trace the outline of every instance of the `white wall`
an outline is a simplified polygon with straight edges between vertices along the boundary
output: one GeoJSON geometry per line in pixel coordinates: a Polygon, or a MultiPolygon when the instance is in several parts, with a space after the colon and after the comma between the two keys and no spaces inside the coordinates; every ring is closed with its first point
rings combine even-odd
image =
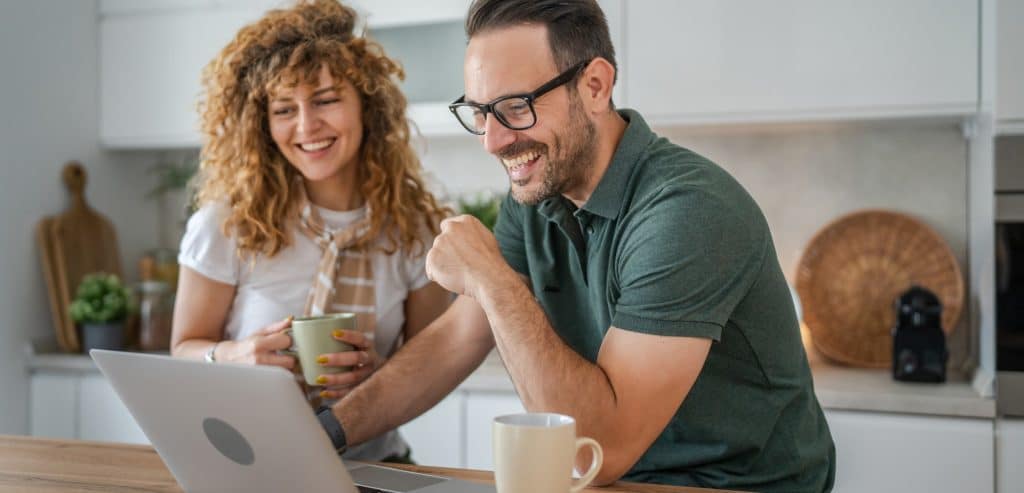
{"type": "MultiPolygon", "coordinates": [[[[887,122],[883,123],[832,123],[655,129],[660,135],[711,159],[732,173],[756,199],[768,219],[785,274],[792,280],[803,249],[817,230],[845,213],[864,208],[898,209],[926,222],[945,238],[967,275],[967,143],[958,125],[916,122],[887,122]]],[[[507,189],[507,179],[496,159],[485,153],[475,138],[469,137],[429,141],[424,153],[424,166],[454,194],[476,189],[507,189]]],[[[952,368],[962,364],[971,351],[967,312],[963,314],[960,324],[949,340],[952,368]]]]}
{"type": "Polygon", "coordinates": [[[28,385],[23,349],[30,338],[53,336],[46,291],[34,238],[34,227],[41,216],[61,213],[67,205],[66,194],[59,177],[66,160],[81,160],[90,176],[85,194],[89,203],[112,221],[119,235],[123,266],[130,279],[134,279],[135,261],[156,240],[155,205],[143,197],[154,181],[146,171],[156,158],[152,153],[106,153],[98,145],[97,7],[95,0],[42,0],[20,1],[0,0],[0,311],[4,316],[0,339],[0,434],[22,434],[28,431],[28,385]]]}

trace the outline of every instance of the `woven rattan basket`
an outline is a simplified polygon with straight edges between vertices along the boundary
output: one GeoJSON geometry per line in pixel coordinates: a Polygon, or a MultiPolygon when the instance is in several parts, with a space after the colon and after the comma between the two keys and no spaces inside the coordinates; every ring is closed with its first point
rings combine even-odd
{"type": "Polygon", "coordinates": [[[890,367],[892,363],[892,329],[895,323],[895,299],[914,284],[930,289],[943,302],[942,327],[947,336],[955,327],[961,314],[964,297],[964,284],[956,259],[943,239],[928,226],[907,215],[888,211],[868,210],[846,215],[827,225],[812,238],[799,263],[796,280],[796,287],[803,307],[804,321],[811,334],[812,343],[825,356],[846,364],[871,367],[890,367]]]}

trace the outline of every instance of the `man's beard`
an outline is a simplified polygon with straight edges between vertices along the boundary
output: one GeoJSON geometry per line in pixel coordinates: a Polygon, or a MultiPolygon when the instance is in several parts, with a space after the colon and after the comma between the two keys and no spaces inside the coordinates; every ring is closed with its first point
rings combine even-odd
{"type": "Polygon", "coordinates": [[[571,90],[570,103],[570,119],[567,131],[559,135],[555,134],[552,152],[548,152],[548,146],[536,142],[510,146],[502,155],[515,156],[529,150],[535,150],[545,157],[546,164],[540,177],[532,176],[525,181],[541,179],[540,187],[532,191],[522,188],[526,183],[518,183],[510,179],[512,196],[517,202],[527,205],[535,205],[547,199],[584,185],[594,167],[594,157],[596,153],[597,132],[594,123],[587,118],[582,108],[582,102],[576,92],[571,90]]]}

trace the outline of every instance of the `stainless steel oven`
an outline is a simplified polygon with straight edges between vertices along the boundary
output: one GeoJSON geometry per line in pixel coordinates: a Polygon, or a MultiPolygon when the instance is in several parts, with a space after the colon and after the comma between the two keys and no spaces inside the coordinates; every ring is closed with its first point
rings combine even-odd
{"type": "Polygon", "coordinates": [[[998,375],[998,411],[1005,415],[1024,416],[1024,136],[999,137],[996,143],[996,359],[998,375]]]}

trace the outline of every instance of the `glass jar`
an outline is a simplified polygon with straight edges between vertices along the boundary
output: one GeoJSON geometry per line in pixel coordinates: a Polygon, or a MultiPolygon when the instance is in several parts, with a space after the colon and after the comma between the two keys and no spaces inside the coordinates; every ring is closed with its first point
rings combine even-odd
{"type": "Polygon", "coordinates": [[[137,286],[139,305],[139,347],[144,351],[164,351],[170,349],[170,343],[174,297],[169,285],[165,282],[152,280],[140,282],[137,286]]]}

